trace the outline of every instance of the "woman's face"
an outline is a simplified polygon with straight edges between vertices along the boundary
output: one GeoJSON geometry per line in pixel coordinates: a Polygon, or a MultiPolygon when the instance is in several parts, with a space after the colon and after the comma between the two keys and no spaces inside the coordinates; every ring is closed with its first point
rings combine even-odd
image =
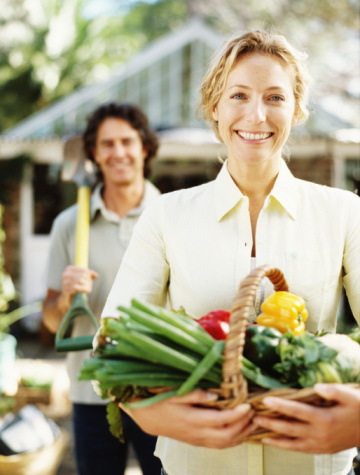
{"type": "Polygon", "coordinates": [[[295,106],[295,99],[293,89],[293,77],[289,69],[280,62],[276,57],[257,53],[247,53],[239,59],[229,75],[223,92],[218,103],[215,107],[213,113],[214,120],[218,121],[219,133],[228,150],[229,161],[240,160],[250,163],[260,163],[270,160],[280,160],[282,148],[288,137],[291,127],[297,120],[294,116],[295,106]]]}

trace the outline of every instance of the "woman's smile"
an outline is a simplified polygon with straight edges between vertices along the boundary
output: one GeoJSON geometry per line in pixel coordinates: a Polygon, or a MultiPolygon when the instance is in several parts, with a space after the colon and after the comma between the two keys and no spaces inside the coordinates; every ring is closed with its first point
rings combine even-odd
{"type": "Polygon", "coordinates": [[[250,142],[256,142],[263,141],[267,139],[273,135],[272,133],[256,132],[252,132],[236,131],[237,134],[244,140],[250,142]]]}

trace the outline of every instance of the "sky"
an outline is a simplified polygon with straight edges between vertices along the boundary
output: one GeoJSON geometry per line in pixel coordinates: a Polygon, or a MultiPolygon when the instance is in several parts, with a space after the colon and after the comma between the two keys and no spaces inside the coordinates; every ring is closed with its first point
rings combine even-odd
{"type": "MultiPolygon", "coordinates": [[[[116,11],[125,13],[135,4],[140,0],[90,0],[90,1],[84,10],[84,15],[89,18],[93,18],[97,16],[110,14],[116,11]]],[[[141,0],[147,3],[156,3],[157,0],[141,0]]]]}

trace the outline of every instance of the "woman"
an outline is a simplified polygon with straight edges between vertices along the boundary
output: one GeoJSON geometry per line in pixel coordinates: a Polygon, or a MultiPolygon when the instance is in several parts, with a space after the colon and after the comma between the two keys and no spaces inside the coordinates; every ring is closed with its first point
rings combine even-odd
{"type": "MultiPolygon", "coordinates": [[[[205,119],[210,120],[218,137],[227,147],[228,157],[216,179],[208,184],[167,194],[155,200],[141,217],[104,309],[103,317],[118,315],[117,305],[127,303],[134,297],[172,308],[183,307],[190,312],[200,316],[213,309],[230,307],[239,285],[253,267],[268,264],[280,268],[284,273],[290,289],[306,298],[310,317],[307,326],[308,331],[326,330],[334,333],[336,326],[336,316],[342,285],[345,286],[353,313],[360,323],[360,199],[352,193],[325,187],[295,179],[282,158],[283,148],[293,126],[306,119],[309,80],[300,54],[291,47],[283,37],[256,31],[232,38],[216,54],[201,87],[201,109],[205,119]]],[[[172,398],[144,409],[132,410],[128,412],[144,430],[159,436],[156,452],[169,475],[242,474],[348,475],[355,452],[353,448],[333,455],[313,455],[241,442],[255,427],[250,406],[243,404],[231,410],[216,411],[195,406],[214,396],[199,390],[181,398],[172,398]]],[[[272,284],[265,279],[255,298],[252,319],[256,319],[262,299],[273,292],[272,284]]],[[[258,423],[267,424],[267,420],[259,419],[258,423]]]]}

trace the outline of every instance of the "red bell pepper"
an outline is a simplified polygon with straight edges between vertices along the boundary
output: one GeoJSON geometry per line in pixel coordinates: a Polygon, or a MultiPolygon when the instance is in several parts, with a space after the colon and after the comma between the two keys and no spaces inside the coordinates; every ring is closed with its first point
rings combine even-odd
{"type": "Polygon", "coordinates": [[[227,310],[214,310],[203,316],[197,321],[214,339],[219,340],[225,340],[229,332],[229,321],[231,312],[227,310]]]}

